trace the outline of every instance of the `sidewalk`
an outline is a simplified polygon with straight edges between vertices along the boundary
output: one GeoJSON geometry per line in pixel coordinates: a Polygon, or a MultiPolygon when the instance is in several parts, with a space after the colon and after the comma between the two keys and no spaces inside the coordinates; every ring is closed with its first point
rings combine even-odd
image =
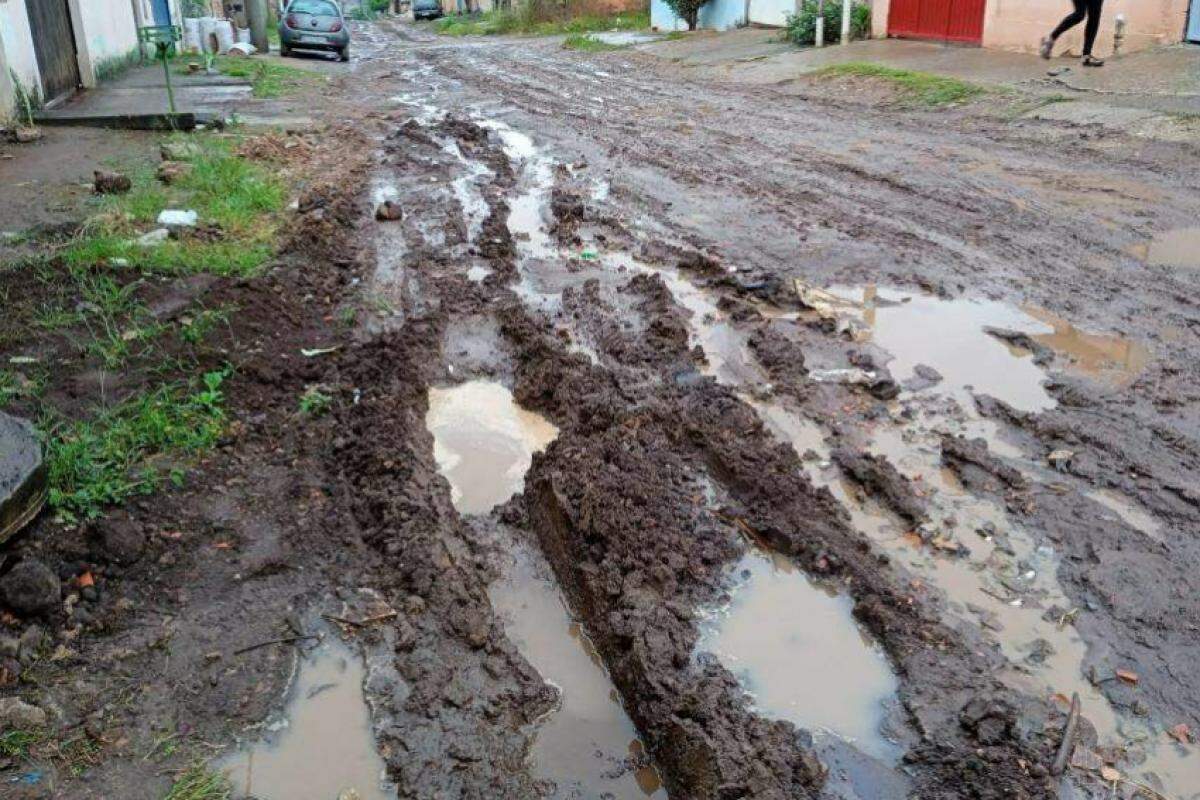
{"type": "Polygon", "coordinates": [[[686,68],[717,69],[724,79],[757,84],[777,83],[829,65],[854,61],[865,61],[902,69],[929,72],[985,85],[1011,87],[1036,94],[1064,96],[1092,105],[1137,109],[1160,114],[1200,115],[1200,46],[1185,44],[1145,51],[1110,59],[1104,68],[1084,69],[1074,57],[1059,57],[1046,61],[1030,54],[899,39],[876,39],[822,48],[797,48],[781,41],[781,31],[770,29],[745,29],[721,33],[692,34],[681,39],[642,46],[643,50],[673,61],[686,68]]]}

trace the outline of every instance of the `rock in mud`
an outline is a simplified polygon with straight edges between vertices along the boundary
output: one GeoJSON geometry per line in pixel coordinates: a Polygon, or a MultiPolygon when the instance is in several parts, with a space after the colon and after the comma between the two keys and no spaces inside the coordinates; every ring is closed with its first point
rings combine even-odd
{"type": "Polygon", "coordinates": [[[960,436],[947,435],[943,435],[941,444],[943,461],[954,470],[966,487],[975,491],[1001,492],[1006,489],[1023,490],[1028,485],[1019,470],[1009,466],[990,453],[987,443],[983,438],[970,439],[960,436]]]}
{"type": "Polygon", "coordinates": [[[391,200],[386,200],[376,206],[375,213],[375,219],[379,221],[400,221],[403,217],[403,211],[401,206],[397,203],[391,200]]]}
{"type": "Polygon", "coordinates": [[[123,194],[129,191],[132,185],[130,178],[125,174],[109,171],[95,170],[93,186],[95,194],[123,194]]]}
{"type": "Polygon", "coordinates": [[[200,149],[198,145],[193,142],[187,141],[166,141],[160,147],[160,154],[163,161],[190,161],[195,158],[200,154],[200,149]]]}
{"type": "Polygon", "coordinates": [[[800,345],[770,323],[756,329],[749,338],[748,345],[773,382],[789,386],[794,389],[802,384],[807,373],[804,354],[800,345]]]}
{"type": "Polygon", "coordinates": [[[0,580],[0,595],[6,604],[16,611],[23,614],[38,614],[50,612],[59,606],[61,595],[61,585],[58,577],[47,565],[35,559],[27,559],[19,563],[0,580]]]}
{"type": "Polygon", "coordinates": [[[133,520],[123,517],[116,517],[99,521],[93,529],[93,547],[99,557],[121,565],[128,565],[137,562],[141,557],[146,545],[146,536],[141,526],[133,520]]]}
{"type": "Polygon", "coordinates": [[[190,173],[194,165],[187,162],[170,160],[161,162],[156,172],[156,178],[161,182],[168,185],[173,184],[190,173]]]}
{"type": "Polygon", "coordinates": [[[19,144],[33,143],[43,138],[43,134],[40,129],[29,127],[18,127],[12,134],[12,140],[19,144]]]}
{"type": "Polygon", "coordinates": [[[44,727],[47,722],[46,712],[40,708],[27,703],[15,697],[0,698],[0,731],[25,730],[44,727]]]}
{"type": "Polygon", "coordinates": [[[31,425],[26,421],[0,412],[0,542],[5,541],[36,516],[44,504],[48,492],[46,468],[42,459],[41,448],[31,425]]]}
{"type": "Polygon", "coordinates": [[[915,493],[908,479],[902,475],[886,457],[865,452],[854,451],[847,448],[839,448],[832,453],[832,458],[850,477],[863,486],[868,493],[879,497],[900,516],[915,524],[926,521],[928,517],[925,501],[915,493]]]}
{"type": "Polygon", "coordinates": [[[918,392],[936,385],[943,380],[943,376],[934,368],[924,364],[918,364],[913,369],[913,376],[904,382],[903,387],[906,390],[912,392],[918,392]]]}

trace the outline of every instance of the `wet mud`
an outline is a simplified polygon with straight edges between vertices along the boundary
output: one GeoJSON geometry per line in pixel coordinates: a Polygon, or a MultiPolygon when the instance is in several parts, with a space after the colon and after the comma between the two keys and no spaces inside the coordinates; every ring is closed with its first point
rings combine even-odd
{"type": "MultiPolygon", "coordinates": [[[[221,587],[251,584],[242,619],[273,609],[278,637],[295,607],[335,627],[349,650],[336,686],[361,686],[375,745],[362,774],[381,764],[395,797],[954,798],[1190,798],[1196,785],[1196,618],[1200,456],[1192,410],[1196,319],[1185,267],[1129,252],[1134,230],[1155,210],[1173,227],[1200,202],[1172,177],[1180,152],[1158,144],[1130,154],[1092,142],[1061,156],[1086,179],[1102,165],[1155,187],[1090,210],[1070,203],[1026,163],[1057,170],[1039,150],[1058,129],[880,109],[881,121],[824,96],[801,97],[786,108],[768,91],[690,78],[686,98],[659,85],[679,70],[632,51],[570,58],[539,41],[446,43],[417,28],[380,23],[359,76],[374,138],[353,186],[315,183],[304,192],[283,256],[329,276],[296,296],[333,299],[360,290],[359,322],[334,354],[296,364],[268,351],[248,368],[272,407],[317,382],[336,399],[328,417],[304,430],[278,418],[239,478],[268,475],[257,495],[228,500],[210,539],[233,531],[244,546],[221,587]],[[875,163],[843,147],[849,130],[865,141],[883,135],[894,154],[875,163]],[[1077,693],[1083,705],[1064,775],[1051,774],[1077,693]],[[251,509],[274,491],[270,536],[255,531],[251,509]],[[374,221],[373,205],[385,198],[404,206],[401,220],[374,221]],[[1164,307],[1158,320],[1137,311],[1152,296],[1164,307]],[[1071,241],[1083,267],[1061,254],[1071,241]]],[[[213,637],[195,634],[185,653],[215,676],[230,723],[215,724],[202,679],[182,707],[209,721],[204,732],[260,741],[264,720],[291,719],[258,759],[265,764],[306,726],[304,704],[288,706],[292,649],[263,648],[248,674],[202,661],[213,637]]],[[[326,309],[314,309],[314,327],[287,347],[309,347],[326,309]]],[[[356,735],[368,723],[353,702],[356,735]]]]}

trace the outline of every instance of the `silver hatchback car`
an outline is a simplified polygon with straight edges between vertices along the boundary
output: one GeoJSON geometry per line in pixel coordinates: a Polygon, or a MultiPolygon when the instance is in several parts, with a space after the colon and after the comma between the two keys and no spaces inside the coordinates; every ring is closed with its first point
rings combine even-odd
{"type": "Polygon", "coordinates": [[[342,61],[349,61],[350,33],[340,5],[332,0],[288,0],[279,23],[280,49],[281,56],[290,56],[295,49],[316,50],[336,53],[342,61]]]}

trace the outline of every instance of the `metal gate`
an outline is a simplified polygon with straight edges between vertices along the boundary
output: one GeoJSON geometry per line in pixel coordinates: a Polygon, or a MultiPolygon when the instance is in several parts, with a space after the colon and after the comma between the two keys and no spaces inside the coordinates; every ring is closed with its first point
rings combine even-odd
{"type": "Polygon", "coordinates": [[[79,84],[79,71],[74,37],[67,0],[26,0],[30,27],[43,90],[43,99],[48,102],[73,92],[79,84]]]}
{"type": "Polygon", "coordinates": [[[932,39],[977,44],[981,43],[986,0],[892,0],[889,13],[888,35],[896,37],[932,39]]]}

